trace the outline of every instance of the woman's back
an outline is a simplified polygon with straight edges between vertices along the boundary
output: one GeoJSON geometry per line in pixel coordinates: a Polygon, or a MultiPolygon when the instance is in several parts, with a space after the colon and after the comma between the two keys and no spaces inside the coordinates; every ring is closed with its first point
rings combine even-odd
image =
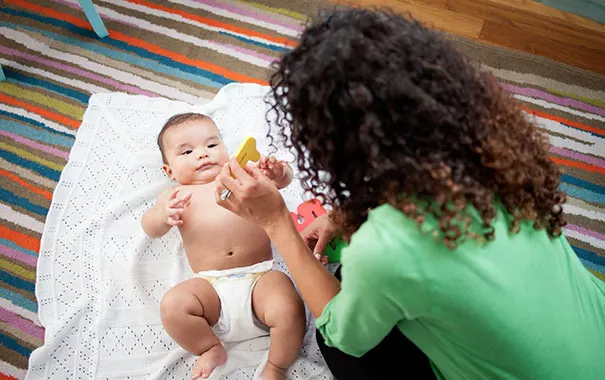
{"type": "MultiPolygon", "coordinates": [[[[500,207],[494,224],[496,240],[482,247],[472,240],[462,244],[455,250],[448,249],[429,234],[422,234],[414,222],[387,204],[372,211],[368,220],[353,237],[349,250],[343,252],[343,280],[365,281],[369,292],[375,295],[383,288],[387,297],[392,298],[406,316],[397,323],[398,327],[429,356],[445,379],[485,378],[570,379],[595,379],[605,375],[605,285],[584,268],[564,237],[550,238],[546,232],[536,230],[526,223],[517,234],[510,234],[504,212],[500,207]],[[380,278],[363,278],[360,272],[373,274],[380,278]]],[[[429,220],[424,226],[429,231],[436,226],[429,220]]]]}

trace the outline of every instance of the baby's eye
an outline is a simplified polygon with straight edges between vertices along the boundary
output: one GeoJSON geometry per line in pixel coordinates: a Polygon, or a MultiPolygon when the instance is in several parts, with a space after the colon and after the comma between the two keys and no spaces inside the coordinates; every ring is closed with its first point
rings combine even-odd
{"type": "Polygon", "coordinates": [[[186,150],[181,153],[183,155],[191,154],[192,152],[192,150],[186,150]]]}
{"type": "Polygon", "coordinates": [[[208,148],[213,148],[219,145],[215,143],[208,145],[208,148]]]}

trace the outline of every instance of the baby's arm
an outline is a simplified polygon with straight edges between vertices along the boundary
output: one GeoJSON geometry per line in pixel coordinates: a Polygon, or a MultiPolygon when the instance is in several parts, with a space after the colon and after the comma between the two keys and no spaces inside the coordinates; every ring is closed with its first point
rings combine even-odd
{"type": "Polygon", "coordinates": [[[278,160],[274,157],[265,157],[263,156],[260,160],[258,164],[259,169],[270,179],[271,179],[279,190],[286,187],[292,182],[293,178],[293,170],[287,162],[278,160]]]}
{"type": "Polygon", "coordinates": [[[159,197],[155,205],[146,212],[143,216],[141,224],[144,231],[150,238],[159,238],[166,234],[173,226],[182,224],[183,222],[180,217],[185,207],[189,202],[191,198],[191,193],[181,196],[179,194],[179,187],[165,190],[159,197]]]}

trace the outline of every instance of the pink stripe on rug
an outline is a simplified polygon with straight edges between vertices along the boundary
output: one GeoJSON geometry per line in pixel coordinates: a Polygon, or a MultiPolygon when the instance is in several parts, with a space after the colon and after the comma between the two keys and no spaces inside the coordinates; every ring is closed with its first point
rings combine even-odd
{"type": "Polygon", "coordinates": [[[550,152],[556,154],[566,157],[594,165],[605,169],[605,160],[598,159],[598,158],[583,154],[579,153],[563,148],[551,146],[550,152]]]}
{"type": "Polygon", "coordinates": [[[605,241],[605,235],[585,228],[577,225],[569,224],[564,228],[574,231],[578,232],[584,235],[592,237],[602,241],[605,241]]]}
{"type": "Polygon", "coordinates": [[[69,156],[69,152],[63,151],[58,149],[51,146],[45,145],[29,139],[6,131],[0,130],[0,135],[2,135],[10,138],[29,147],[40,150],[46,152],[55,156],[61,157],[67,160],[68,156],[69,156]]]}
{"type": "MultiPolygon", "coordinates": [[[[209,40],[205,40],[208,44],[224,49],[231,50],[261,59],[269,63],[273,62],[276,58],[248,49],[236,46],[231,44],[225,43],[220,43],[215,41],[209,40]]],[[[105,19],[109,20],[136,28],[138,28],[137,24],[122,20],[108,15],[102,10],[98,10],[99,14],[105,19]]],[[[69,1],[65,0],[53,0],[54,2],[66,5],[76,9],[81,9],[78,5],[74,4],[69,1]]]]}
{"type": "Polygon", "coordinates": [[[301,32],[304,28],[304,26],[296,24],[276,20],[258,13],[251,12],[237,6],[219,2],[214,0],[195,0],[193,1],[211,6],[229,11],[230,12],[255,19],[264,22],[269,23],[293,30],[294,31],[301,32]]]}
{"type": "Polygon", "coordinates": [[[58,61],[46,59],[41,57],[26,53],[13,49],[0,46],[0,53],[4,53],[23,58],[61,70],[82,76],[89,79],[113,86],[121,90],[135,94],[144,95],[155,97],[160,96],[157,94],[149,91],[143,90],[137,87],[122,83],[110,78],[95,74],[89,71],[84,70],[64,64],[58,62],[58,61]]]}
{"type": "Polygon", "coordinates": [[[43,341],[44,337],[44,329],[36,325],[30,321],[23,318],[19,316],[4,308],[0,307],[0,320],[10,325],[15,327],[24,332],[43,341]]]}
{"type": "Polygon", "coordinates": [[[33,267],[37,266],[37,257],[28,255],[18,250],[13,249],[4,245],[0,244],[0,254],[11,259],[20,261],[33,267]]]}
{"type": "Polygon", "coordinates": [[[211,41],[208,41],[213,45],[224,48],[228,48],[238,52],[246,54],[258,58],[267,62],[267,63],[271,63],[279,58],[273,57],[254,51],[244,48],[233,45],[211,41]]]}
{"type": "Polygon", "coordinates": [[[515,94],[539,98],[552,103],[585,111],[601,116],[605,116],[605,109],[579,101],[575,99],[559,97],[537,89],[520,87],[505,83],[499,83],[505,90],[515,94]]]}

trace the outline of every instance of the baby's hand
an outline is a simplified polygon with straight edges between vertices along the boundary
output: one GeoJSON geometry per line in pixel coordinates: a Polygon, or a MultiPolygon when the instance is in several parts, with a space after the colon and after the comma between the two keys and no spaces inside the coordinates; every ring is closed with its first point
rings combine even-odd
{"type": "Polygon", "coordinates": [[[174,188],[168,200],[164,209],[163,215],[163,219],[165,223],[171,226],[179,226],[183,224],[183,221],[181,220],[181,216],[185,208],[190,202],[192,195],[191,193],[188,193],[183,196],[179,195],[180,188],[174,188]]]}
{"type": "Polygon", "coordinates": [[[262,156],[258,163],[258,167],[261,171],[266,176],[273,181],[279,181],[285,176],[286,172],[286,164],[282,161],[277,160],[276,158],[272,156],[270,157],[262,156]]]}

